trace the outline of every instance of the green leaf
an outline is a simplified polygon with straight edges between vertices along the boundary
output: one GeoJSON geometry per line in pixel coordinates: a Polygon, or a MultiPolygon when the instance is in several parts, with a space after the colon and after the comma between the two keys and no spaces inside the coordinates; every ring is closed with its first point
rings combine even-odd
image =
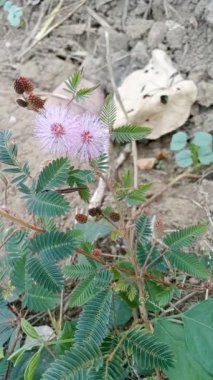
{"type": "Polygon", "coordinates": [[[78,245],[78,242],[76,238],[71,236],[70,234],[58,231],[49,232],[37,234],[34,238],[30,240],[32,252],[39,253],[41,258],[46,258],[47,260],[56,261],[63,259],[72,255],[75,249],[78,245]]]}
{"type": "MultiPolygon", "coordinates": [[[[137,260],[140,266],[143,266],[148,255],[152,247],[152,246],[151,242],[145,243],[138,242],[137,245],[136,252],[137,260]]],[[[152,253],[150,258],[148,261],[148,263],[153,260],[159,255],[158,250],[156,245],[152,250],[152,253]]]]}
{"type": "Polygon", "coordinates": [[[16,166],[17,164],[17,159],[16,161],[17,155],[17,146],[14,144],[9,142],[12,136],[12,132],[8,130],[1,130],[0,133],[0,162],[1,162],[7,165],[16,166]]]}
{"type": "Polygon", "coordinates": [[[133,358],[137,365],[141,366],[145,369],[160,368],[165,370],[174,365],[174,361],[173,354],[168,345],[163,343],[159,341],[157,337],[150,333],[148,333],[139,326],[137,326],[130,330],[127,336],[124,341],[125,347],[128,353],[133,355],[133,358]]]}
{"type": "Polygon", "coordinates": [[[102,111],[100,117],[104,124],[106,125],[111,129],[113,128],[116,118],[116,108],[113,97],[112,95],[108,95],[105,99],[102,111]]]}
{"type": "Polygon", "coordinates": [[[53,292],[58,292],[63,288],[64,284],[63,277],[61,272],[59,268],[52,262],[50,262],[47,258],[41,257],[43,258],[37,257],[32,257],[27,260],[27,262],[26,267],[28,272],[32,278],[36,283],[36,284],[40,285],[45,289],[49,290],[53,292]]]}
{"type": "Polygon", "coordinates": [[[28,336],[34,339],[38,339],[39,337],[39,335],[35,328],[30,324],[30,322],[23,318],[21,318],[21,327],[24,333],[28,336]]]}
{"type": "Polygon", "coordinates": [[[93,172],[90,170],[74,169],[76,168],[72,167],[69,170],[68,177],[67,181],[70,186],[72,186],[76,184],[78,186],[83,186],[87,183],[89,183],[93,182],[95,178],[93,172]]]}
{"type": "Polygon", "coordinates": [[[87,304],[84,308],[83,312],[80,316],[77,326],[77,329],[75,337],[77,343],[81,344],[85,344],[85,342],[94,342],[99,346],[103,340],[108,333],[110,316],[111,305],[112,299],[112,291],[109,289],[101,292],[92,299],[87,304]]]}
{"type": "Polygon", "coordinates": [[[176,152],[175,160],[176,158],[176,162],[179,167],[184,168],[191,166],[193,164],[192,155],[191,151],[188,149],[184,149],[177,153],[176,152]]]}
{"type": "Polygon", "coordinates": [[[64,215],[69,209],[69,203],[64,197],[62,194],[51,191],[47,191],[49,192],[45,192],[36,194],[32,194],[29,196],[27,196],[27,207],[30,212],[36,215],[43,217],[58,217],[64,215]]]}
{"type": "Polygon", "coordinates": [[[57,359],[51,364],[49,369],[43,374],[41,380],[86,380],[88,377],[88,370],[96,363],[102,362],[102,355],[98,347],[97,347],[94,342],[85,343],[86,343],[82,346],[77,345],[67,352],[62,356],[57,359]]]}
{"type": "Polygon", "coordinates": [[[141,185],[140,184],[139,188],[132,191],[128,193],[127,198],[128,204],[133,205],[138,205],[142,203],[145,199],[145,193],[150,189],[151,185],[152,184],[147,184],[141,185]]]}
{"type": "Polygon", "coordinates": [[[97,89],[98,86],[92,86],[94,87],[86,88],[88,87],[82,88],[80,88],[76,93],[75,97],[76,101],[80,101],[79,100],[87,98],[90,94],[92,94],[95,89],[97,89]]]}
{"type": "Polygon", "coordinates": [[[25,257],[21,257],[15,264],[11,274],[10,277],[12,285],[16,287],[19,291],[24,291],[25,289],[25,265],[26,259],[25,257]]]}
{"type": "Polygon", "coordinates": [[[213,363],[212,359],[213,355],[213,349],[212,345],[213,339],[213,299],[209,299],[198,304],[193,307],[188,311],[183,314],[184,329],[186,345],[189,352],[192,356],[194,360],[200,364],[204,371],[208,373],[213,376],[213,363]]]}
{"type": "Polygon", "coordinates": [[[37,183],[36,192],[40,192],[46,190],[53,190],[57,188],[66,183],[68,174],[69,166],[70,166],[69,161],[67,158],[58,158],[46,166],[44,168],[40,174],[37,183]]]}
{"type": "MultiPolygon", "coordinates": [[[[170,346],[174,353],[175,357],[174,366],[164,370],[165,374],[169,380],[212,380],[212,376],[209,375],[199,364],[198,360],[194,360],[192,356],[190,351],[186,345],[185,338],[185,334],[183,326],[180,324],[170,322],[167,318],[161,318],[157,320],[155,327],[155,335],[157,335],[161,341],[170,346]]],[[[199,348],[202,349],[206,346],[205,345],[199,348]]]]}
{"type": "Polygon", "coordinates": [[[86,224],[77,224],[76,228],[82,231],[83,233],[84,242],[85,241],[94,242],[98,239],[106,236],[110,234],[114,228],[113,228],[112,224],[106,221],[101,220],[97,222],[94,222],[89,220],[86,224]]]}
{"type": "Polygon", "coordinates": [[[181,271],[192,275],[203,279],[207,279],[211,276],[210,275],[204,265],[200,262],[198,258],[190,253],[180,252],[176,251],[176,252],[172,253],[174,252],[167,253],[166,257],[174,267],[181,271]]]}
{"type": "Polygon", "coordinates": [[[198,156],[200,163],[204,165],[208,165],[212,163],[213,163],[213,152],[211,147],[201,146],[203,147],[199,147],[198,152],[198,156]]]}
{"type": "Polygon", "coordinates": [[[157,284],[153,281],[147,280],[146,283],[146,289],[148,293],[148,298],[146,304],[146,305],[149,310],[149,311],[158,312],[172,300],[175,290],[175,286],[165,286],[157,284]]]}
{"type": "Polygon", "coordinates": [[[114,295],[112,304],[111,313],[111,322],[113,326],[113,327],[124,326],[129,322],[132,317],[132,310],[125,301],[121,299],[118,295],[114,295]]]}
{"type": "Polygon", "coordinates": [[[62,271],[65,276],[74,280],[81,279],[85,279],[89,277],[94,277],[97,273],[97,268],[94,267],[89,265],[79,264],[71,264],[73,265],[68,265],[62,268],[62,271]]]}
{"type": "Polygon", "coordinates": [[[95,160],[90,161],[90,166],[97,170],[101,171],[103,173],[107,172],[109,166],[109,162],[108,155],[105,153],[104,153],[101,155],[95,160]]]}
{"type": "Polygon", "coordinates": [[[163,242],[173,250],[175,250],[188,246],[190,246],[194,239],[200,235],[206,232],[207,228],[207,224],[195,224],[197,225],[192,225],[179,230],[174,231],[164,237],[163,242]]]}
{"type": "Polygon", "coordinates": [[[136,140],[141,140],[149,134],[151,133],[151,129],[149,128],[131,125],[127,125],[115,129],[112,133],[112,139],[119,143],[125,143],[130,142],[136,140]]]}
{"type": "Polygon", "coordinates": [[[141,215],[137,220],[135,226],[139,241],[143,244],[143,243],[150,242],[151,239],[153,234],[151,222],[150,218],[145,215],[141,215]]]}
{"type": "Polygon", "coordinates": [[[192,144],[193,143],[200,147],[203,147],[208,148],[206,147],[211,146],[213,139],[212,135],[210,133],[203,131],[198,131],[194,133],[194,139],[192,140],[192,144]]]}
{"type": "Polygon", "coordinates": [[[121,357],[121,353],[117,352],[113,357],[113,359],[108,361],[105,361],[104,365],[101,369],[97,371],[95,368],[90,371],[87,380],[124,380],[128,378],[128,369],[125,368],[121,357]]]}
{"type": "Polygon", "coordinates": [[[182,131],[175,133],[172,137],[172,139],[170,145],[170,149],[173,151],[178,151],[184,148],[187,142],[187,133],[182,131]]]}
{"type": "Polygon", "coordinates": [[[54,308],[59,301],[59,297],[54,293],[47,290],[41,287],[35,287],[37,288],[32,288],[27,291],[23,300],[23,306],[29,308],[27,309],[32,310],[36,312],[45,311],[54,308]]]}
{"type": "Polygon", "coordinates": [[[8,340],[12,334],[14,330],[14,328],[16,321],[16,316],[8,309],[7,304],[0,294],[0,347],[2,347],[8,340]]]}
{"type": "Polygon", "coordinates": [[[76,70],[65,82],[65,83],[67,87],[67,91],[73,93],[75,93],[77,88],[81,81],[81,72],[78,70],[76,70]]]}
{"type": "Polygon", "coordinates": [[[39,362],[41,358],[41,355],[39,351],[33,355],[28,363],[24,373],[24,380],[32,380],[34,379],[34,375],[39,362]]]}

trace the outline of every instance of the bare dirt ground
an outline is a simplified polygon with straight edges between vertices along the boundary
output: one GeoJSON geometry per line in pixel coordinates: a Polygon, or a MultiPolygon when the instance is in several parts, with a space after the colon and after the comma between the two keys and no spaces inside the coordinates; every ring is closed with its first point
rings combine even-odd
{"type": "MultiPolygon", "coordinates": [[[[18,144],[21,159],[28,160],[34,174],[45,159],[51,158],[41,151],[32,133],[34,114],[18,107],[15,101],[13,82],[16,77],[21,74],[31,78],[39,92],[51,92],[72,73],[75,68],[84,67],[85,76],[91,80],[99,81],[106,93],[112,91],[106,61],[106,52],[104,36],[104,27],[109,27],[111,58],[116,84],[120,84],[127,74],[146,65],[154,48],[160,48],[167,52],[184,77],[194,80],[199,90],[197,102],[193,105],[190,118],[183,128],[191,133],[195,130],[213,131],[213,0],[89,0],[85,1],[64,0],[51,25],[57,24],[49,34],[37,43],[38,33],[42,31],[46,17],[61,3],[55,0],[31,1],[24,0],[14,2],[24,7],[25,27],[16,29],[8,24],[4,11],[0,7],[0,67],[1,71],[0,82],[0,106],[1,128],[11,129],[18,144]],[[182,26],[177,33],[167,27],[172,20],[182,26]]],[[[149,214],[156,215],[162,219],[166,227],[170,229],[184,226],[198,222],[212,220],[213,212],[213,176],[210,168],[204,167],[197,173],[200,178],[180,181],[176,186],[164,191],[161,198],[151,203],[147,210],[149,214]],[[203,180],[202,174],[210,170],[210,175],[203,180]]],[[[138,144],[139,158],[156,156],[162,150],[166,151],[167,158],[164,162],[161,170],[154,169],[146,173],[139,171],[140,183],[145,178],[153,183],[152,194],[162,189],[179,173],[175,165],[174,159],[169,150],[170,134],[156,141],[138,144]]],[[[8,207],[20,216],[25,214],[24,204],[18,197],[15,187],[11,187],[9,191],[8,207]]],[[[207,253],[213,244],[211,225],[208,233],[200,243],[201,252],[207,253]]],[[[79,202],[75,198],[72,202],[74,211],[79,202]]],[[[128,167],[133,166],[130,159],[124,165],[128,167]]],[[[1,195],[2,205],[4,201],[1,195]]]]}

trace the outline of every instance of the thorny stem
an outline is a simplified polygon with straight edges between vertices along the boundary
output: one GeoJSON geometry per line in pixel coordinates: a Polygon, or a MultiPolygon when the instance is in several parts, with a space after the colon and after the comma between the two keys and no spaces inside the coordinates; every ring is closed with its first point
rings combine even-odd
{"type": "Polygon", "coordinates": [[[0,210],[0,216],[1,216],[14,222],[29,229],[33,230],[37,232],[45,232],[45,230],[43,228],[29,223],[20,218],[16,217],[13,215],[2,210],[0,210]]]}

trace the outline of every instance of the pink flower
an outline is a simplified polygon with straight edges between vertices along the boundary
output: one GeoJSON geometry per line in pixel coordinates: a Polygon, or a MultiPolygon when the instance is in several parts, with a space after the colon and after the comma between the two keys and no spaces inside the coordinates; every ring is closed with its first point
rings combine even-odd
{"type": "Polygon", "coordinates": [[[72,136],[70,148],[69,152],[73,155],[77,156],[81,160],[87,161],[95,159],[103,153],[107,153],[109,144],[109,130],[107,126],[101,121],[99,117],[93,114],[89,113],[83,113],[85,114],[79,115],[78,122],[79,125],[75,128],[72,129],[72,136]]]}
{"type": "Polygon", "coordinates": [[[49,106],[37,114],[35,130],[35,134],[39,140],[42,148],[44,148],[50,152],[57,155],[69,154],[70,146],[70,142],[72,141],[73,131],[78,128],[79,123],[78,120],[78,116],[69,110],[65,107],[57,107],[49,106]]]}

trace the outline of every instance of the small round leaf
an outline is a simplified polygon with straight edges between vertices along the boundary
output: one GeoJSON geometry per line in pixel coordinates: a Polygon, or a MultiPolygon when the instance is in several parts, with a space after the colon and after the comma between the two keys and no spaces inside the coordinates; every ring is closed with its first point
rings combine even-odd
{"type": "Polygon", "coordinates": [[[184,168],[188,167],[193,164],[192,155],[190,150],[189,149],[185,149],[177,153],[176,154],[176,162],[179,167],[184,168]]]}
{"type": "Polygon", "coordinates": [[[172,139],[170,145],[170,149],[173,151],[177,151],[183,149],[185,147],[187,140],[187,134],[185,132],[181,131],[182,132],[178,132],[172,136],[172,139]]]}
{"type": "Polygon", "coordinates": [[[201,164],[205,165],[209,165],[209,164],[213,163],[213,152],[211,147],[205,146],[201,146],[203,147],[199,147],[198,153],[198,157],[201,164]]]}
{"type": "Polygon", "coordinates": [[[212,135],[210,133],[201,131],[199,131],[194,133],[194,138],[192,142],[200,147],[206,147],[211,145],[212,143],[212,135]]]}

